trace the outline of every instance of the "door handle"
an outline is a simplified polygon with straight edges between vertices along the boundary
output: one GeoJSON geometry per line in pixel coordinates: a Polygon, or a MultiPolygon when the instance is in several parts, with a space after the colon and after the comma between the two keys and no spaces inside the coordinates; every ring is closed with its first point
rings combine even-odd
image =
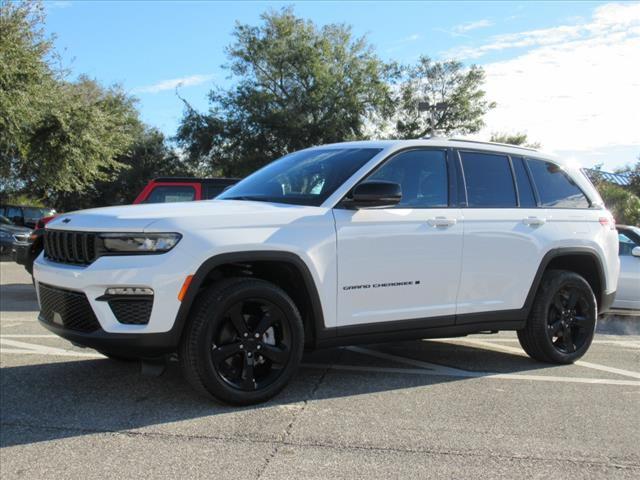
{"type": "Polygon", "coordinates": [[[427,220],[427,223],[432,226],[439,227],[446,227],[455,225],[457,222],[457,220],[452,218],[440,217],[436,217],[427,220]]]}
{"type": "Polygon", "coordinates": [[[545,224],[547,219],[542,217],[531,216],[523,219],[523,223],[526,225],[533,226],[537,226],[545,224]]]}

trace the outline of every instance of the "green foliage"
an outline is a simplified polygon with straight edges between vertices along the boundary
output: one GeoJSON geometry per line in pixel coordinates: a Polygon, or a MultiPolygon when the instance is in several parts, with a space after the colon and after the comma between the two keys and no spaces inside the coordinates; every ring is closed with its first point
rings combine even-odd
{"type": "Polygon", "coordinates": [[[640,198],[629,190],[613,184],[602,181],[597,184],[598,190],[604,201],[606,206],[612,213],[618,224],[623,224],[640,226],[640,198]]]}
{"type": "Polygon", "coordinates": [[[44,12],[41,4],[18,3],[2,0],[0,6],[0,174],[4,180],[8,178],[16,160],[27,155],[33,125],[41,119],[43,110],[48,109],[54,97],[52,90],[55,85],[55,73],[50,67],[48,60],[52,52],[52,40],[46,37],[43,31],[44,12]]]}
{"type": "Polygon", "coordinates": [[[130,149],[125,153],[116,158],[117,162],[126,167],[106,174],[115,174],[114,179],[97,181],[82,192],[58,193],[55,199],[55,204],[63,211],[68,211],[95,206],[104,206],[120,204],[130,204],[137,196],[151,179],[163,176],[184,176],[192,174],[173,150],[168,147],[162,133],[155,129],[146,129],[138,136],[130,149]]]}
{"type": "Polygon", "coordinates": [[[493,142],[514,145],[537,149],[541,147],[541,144],[538,142],[533,142],[535,143],[528,142],[528,137],[526,133],[520,133],[520,132],[512,134],[493,132],[490,138],[490,141],[493,142]]]}
{"type": "Polygon", "coordinates": [[[125,165],[117,161],[117,157],[124,154],[142,130],[133,99],[129,97],[118,87],[104,88],[94,81],[84,77],[73,83],[62,79],[62,73],[53,66],[53,54],[51,40],[46,38],[42,32],[44,17],[41,4],[3,2],[0,6],[0,24],[2,32],[0,43],[0,157],[3,181],[0,187],[8,191],[28,191],[41,198],[65,192],[82,192],[97,181],[106,180],[125,165]]]}
{"type": "Polygon", "coordinates": [[[421,56],[415,66],[400,67],[399,92],[396,96],[395,131],[392,135],[398,138],[418,138],[432,133],[428,113],[418,111],[418,103],[426,102],[430,105],[445,103],[446,107],[442,110],[432,112],[435,130],[446,135],[455,134],[465,134],[478,132],[484,125],[482,118],[490,109],[495,108],[495,103],[486,100],[482,87],[485,75],[483,69],[475,65],[466,70],[461,63],[456,61],[435,62],[425,56],[421,56]]]}
{"type": "Polygon", "coordinates": [[[215,90],[210,93],[211,110],[205,116],[188,107],[177,135],[178,140],[194,165],[204,165],[213,171],[219,170],[228,175],[243,175],[286,153],[318,144],[363,138],[368,118],[375,112],[391,109],[388,70],[364,38],[354,38],[349,26],[335,24],[319,27],[312,22],[297,18],[290,8],[263,14],[261,26],[237,24],[233,34],[236,41],[227,49],[229,61],[227,67],[236,83],[228,90],[215,90]]]}

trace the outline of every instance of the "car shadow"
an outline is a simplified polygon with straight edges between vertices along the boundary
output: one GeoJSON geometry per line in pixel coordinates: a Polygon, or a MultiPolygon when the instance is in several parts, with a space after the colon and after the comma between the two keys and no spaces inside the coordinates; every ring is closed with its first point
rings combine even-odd
{"type": "Polygon", "coordinates": [[[37,300],[36,291],[32,284],[22,283],[11,283],[0,285],[0,312],[30,312],[39,310],[37,300]]]}
{"type": "MultiPolygon", "coordinates": [[[[264,424],[288,424],[292,411],[309,401],[359,396],[420,387],[428,389],[443,383],[465,381],[464,377],[416,372],[409,373],[400,369],[412,368],[390,356],[472,370],[513,373],[554,368],[549,365],[537,363],[525,357],[447,342],[412,341],[390,344],[365,346],[366,350],[389,356],[381,358],[361,353],[357,349],[343,348],[327,349],[305,354],[301,370],[286,389],[269,402],[249,407],[234,407],[219,404],[194,392],[182,377],[178,364],[173,362],[161,377],[141,376],[139,364],[102,359],[81,360],[3,367],[0,382],[0,448],[105,432],[133,431],[154,432],[170,429],[203,432],[224,439],[224,432],[241,431],[243,435],[264,435],[264,424]],[[266,410],[270,411],[268,416],[261,415],[266,410]]],[[[275,436],[280,435],[283,430],[274,426],[275,436]]]]}

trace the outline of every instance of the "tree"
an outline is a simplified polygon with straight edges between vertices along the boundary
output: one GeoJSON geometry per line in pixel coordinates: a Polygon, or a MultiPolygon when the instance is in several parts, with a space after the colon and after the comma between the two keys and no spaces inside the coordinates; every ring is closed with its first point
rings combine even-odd
{"type": "Polygon", "coordinates": [[[61,192],[82,192],[96,181],[107,179],[125,166],[117,161],[117,157],[125,153],[142,129],[133,99],[125,94],[119,87],[104,88],[94,81],[82,76],[77,82],[65,81],[63,73],[52,64],[55,56],[51,40],[43,34],[44,14],[40,3],[21,3],[3,2],[0,6],[0,124],[0,161],[3,180],[1,190],[25,191],[42,198],[61,192]]]}
{"type": "Polygon", "coordinates": [[[243,175],[289,152],[313,145],[364,138],[368,119],[375,113],[391,110],[388,67],[375,55],[365,38],[355,38],[348,26],[335,24],[319,27],[312,22],[297,17],[291,8],[261,14],[262,23],[258,26],[237,24],[233,33],[235,41],[227,49],[228,65],[234,84],[227,90],[210,91],[210,111],[202,115],[188,106],[177,134],[177,140],[188,154],[192,163],[229,175],[243,175]]]}
{"type": "Polygon", "coordinates": [[[501,133],[495,132],[491,134],[490,141],[493,142],[514,145],[537,149],[541,147],[541,143],[537,142],[532,143],[528,141],[528,137],[526,133],[519,132],[511,134],[507,133],[501,133]]]}
{"type": "Polygon", "coordinates": [[[28,150],[32,126],[40,120],[43,111],[48,109],[53,99],[52,91],[56,80],[56,73],[50,66],[48,60],[52,54],[52,39],[45,36],[43,29],[44,15],[42,4],[18,3],[2,0],[0,6],[0,174],[5,181],[9,178],[13,168],[20,158],[25,156],[28,150]]]}
{"type": "Polygon", "coordinates": [[[466,70],[461,63],[456,61],[435,62],[425,56],[420,56],[417,65],[400,67],[398,85],[395,101],[397,107],[392,124],[392,136],[405,139],[418,138],[432,133],[432,125],[427,113],[420,111],[418,106],[421,101],[433,106],[439,103],[444,103],[444,108],[432,112],[434,129],[447,135],[455,133],[462,134],[475,133],[484,126],[482,116],[497,105],[487,100],[482,86],[485,76],[483,68],[474,65],[466,70]]]}
{"type": "Polygon", "coordinates": [[[613,184],[602,181],[597,183],[597,188],[607,207],[612,213],[617,223],[640,226],[640,198],[629,190],[613,184]]]}

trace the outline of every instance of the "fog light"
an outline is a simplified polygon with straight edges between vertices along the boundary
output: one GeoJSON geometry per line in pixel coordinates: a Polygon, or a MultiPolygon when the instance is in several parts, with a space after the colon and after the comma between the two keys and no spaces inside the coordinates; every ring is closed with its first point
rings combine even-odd
{"type": "Polygon", "coordinates": [[[121,295],[154,295],[154,291],[150,288],[138,287],[119,287],[115,288],[107,288],[105,292],[106,295],[114,296],[121,295]]]}

